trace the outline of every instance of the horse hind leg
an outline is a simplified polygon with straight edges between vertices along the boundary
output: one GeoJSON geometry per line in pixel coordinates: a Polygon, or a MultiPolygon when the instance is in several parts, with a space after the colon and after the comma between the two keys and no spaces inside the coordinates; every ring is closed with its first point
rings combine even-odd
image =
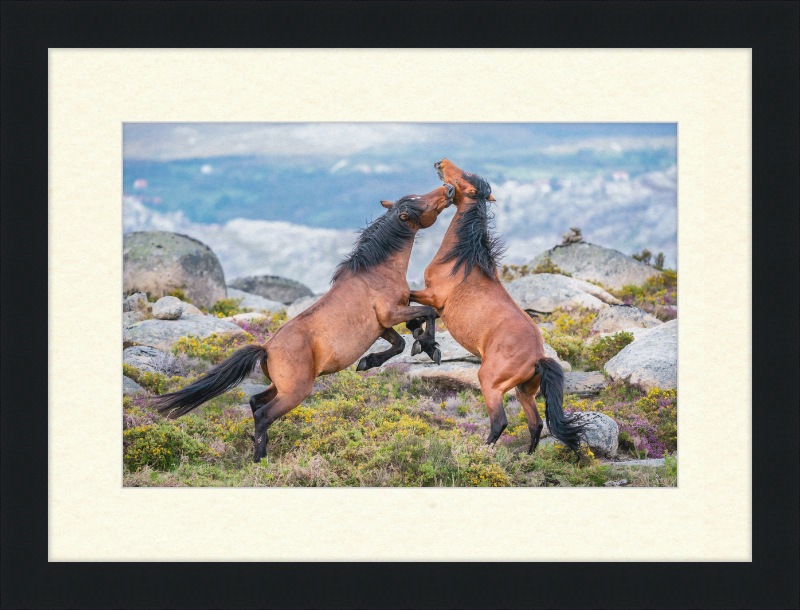
{"type": "Polygon", "coordinates": [[[531,442],[528,450],[528,454],[532,454],[538,446],[543,428],[543,421],[540,415],[536,404],[535,397],[539,389],[539,377],[537,373],[532,379],[520,384],[515,387],[515,392],[526,416],[531,437],[531,442]]]}
{"type": "Polygon", "coordinates": [[[268,440],[268,429],[276,420],[296,407],[313,392],[313,377],[309,380],[305,380],[301,383],[287,383],[283,381],[280,388],[274,384],[264,392],[252,397],[250,403],[253,409],[253,416],[255,424],[254,439],[254,456],[253,461],[257,463],[266,456],[268,440]],[[288,386],[289,389],[285,390],[280,389],[288,386]],[[268,399],[271,393],[272,399],[268,399]]]}
{"type": "Polygon", "coordinates": [[[405,348],[405,342],[399,333],[392,328],[389,328],[380,336],[391,344],[391,347],[381,352],[369,354],[361,359],[357,366],[357,371],[364,371],[373,368],[379,367],[391,358],[402,353],[405,348]]]}
{"type": "Polygon", "coordinates": [[[508,425],[508,422],[503,403],[504,391],[492,386],[482,378],[479,370],[479,378],[490,421],[490,432],[485,444],[490,445],[496,442],[508,425]]]}

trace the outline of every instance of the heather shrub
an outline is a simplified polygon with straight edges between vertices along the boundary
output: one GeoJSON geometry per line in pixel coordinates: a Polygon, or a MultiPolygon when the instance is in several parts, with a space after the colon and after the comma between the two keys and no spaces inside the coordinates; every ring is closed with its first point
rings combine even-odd
{"type": "Polygon", "coordinates": [[[261,318],[257,318],[253,320],[240,321],[234,322],[252,337],[252,341],[249,340],[245,342],[256,342],[261,344],[266,343],[277,330],[288,320],[286,316],[286,310],[282,309],[280,312],[274,313],[261,318]]]}
{"type": "Polygon", "coordinates": [[[153,424],[131,428],[123,432],[123,462],[130,471],[146,465],[162,470],[168,470],[174,467],[184,455],[189,459],[215,455],[207,446],[190,436],[182,430],[172,425],[160,422],[153,424]]]}
{"type": "Polygon", "coordinates": [[[174,355],[185,354],[190,357],[216,364],[222,362],[241,346],[254,342],[255,338],[248,333],[244,337],[235,339],[228,336],[219,336],[215,333],[202,339],[194,335],[182,337],[171,347],[174,355]]]}
{"type": "Polygon", "coordinates": [[[585,358],[586,350],[585,344],[580,338],[570,335],[564,335],[552,334],[547,331],[542,331],[544,341],[556,351],[560,359],[568,362],[575,368],[579,367],[585,358]]]}
{"type": "Polygon", "coordinates": [[[588,370],[602,370],[605,364],[625,347],[634,341],[634,337],[630,332],[624,331],[620,331],[610,336],[604,337],[595,342],[588,351],[588,370]]]}
{"type": "Polygon", "coordinates": [[[677,272],[667,268],[660,274],[652,276],[643,285],[626,285],[621,289],[607,289],[611,294],[627,304],[635,306],[647,312],[664,321],[668,321],[677,317],[677,313],[673,306],[677,304],[677,272]]]}
{"type": "Polygon", "coordinates": [[[127,364],[123,363],[123,375],[128,377],[139,384],[146,389],[155,394],[168,393],[171,382],[181,379],[177,377],[168,377],[162,373],[155,372],[143,372],[136,368],[127,364]]]}
{"type": "Polygon", "coordinates": [[[239,307],[244,298],[240,297],[241,298],[231,298],[217,301],[210,309],[200,308],[204,313],[209,313],[218,317],[229,317],[241,313],[246,313],[254,310],[251,308],[241,308],[239,307]]]}

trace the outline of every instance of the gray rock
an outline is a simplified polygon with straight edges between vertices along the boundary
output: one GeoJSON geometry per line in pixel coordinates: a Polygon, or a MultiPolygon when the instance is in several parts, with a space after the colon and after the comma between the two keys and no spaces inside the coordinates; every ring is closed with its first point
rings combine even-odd
{"type": "Polygon", "coordinates": [[[263,392],[268,389],[269,385],[246,383],[244,383],[237,387],[242,390],[246,397],[248,398],[256,394],[263,392]]]}
{"type": "Polygon", "coordinates": [[[182,312],[181,316],[204,315],[200,309],[189,303],[181,301],[181,308],[182,312]]]}
{"type": "Polygon", "coordinates": [[[565,378],[564,395],[571,394],[576,394],[581,398],[585,398],[593,396],[599,393],[607,384],[606,380],[602,373],[598,371],[590,372],[577,372],[565,373],[565,378]]]}
{"type": "Polygon", "coordinates": [[[604,333],[599,333],[590,337],[586,340],[586,344],[590,346],[600,339],[606,337],[611,336],[619,332],[627,332],[634,336],[634,342],[647,334],[652,329],[646,328],[625,328],[620,331],[616,331],[604,333]]]}
{"type": "Polygon", "coordinates": [[[142,292],[136,292],[123,299],[123,312],[132,312],[146,308],[148,303],[146,294],[142,292]]]}
{"type": "Polygon", "coordinates": [[[265,275],[237,278],[228,282],[228,287],[265,298],[269,300],[278,302],[284,305],[289,305],[301,298],[314,295],[312,291],[306,286],[299,282],[277,276],[269,276],[265,275]]]}
{"type": "Polygon", "coordinates": [[[228,288],[228,298],[243,299],[239,305],[240,308],[250,308],[257,312],[268,311],[277,313],[286,307],[283,303],[268,299],[258,295],[249,293],[233,288],[228,288]]]}
{"type": "Polygon", "coordinates": [[[606,287],[619,289],[626,285],[642,285],[649,277],[662,274],[658,270],[618,251],[587,243],[574,243],[567,246],[557,246],[540,254],[533,259],[529,266],[534,268],[548,258],[563,271],[570,273],[576,278],[600,282],[606,287]]]}
{"type": "Polygon", "coordinates": [[[181,317],[183,311],[182,302],[177,298],[173,296],[166,296],[161,298],[153,305],[152,314],[154,318],[162,320],[175,320],[181,317]]]}
{"type": "Polygon", "coordinates": [[[123,313],[122,322],[123,327],[130,325],[143,319],[145,314],[139,311],[130,311],[123,313]]]}
{"type": "MultiPolygon", "coordinates": [[[[436,341],[441,352],[441,363],[462,361],[480,364],[481,358],[471,353],[459,344],[448,331],[436,334],[436,341]]],[[[426,364],[432,362],[427,354],[422,353],[412,357],[410,353],[414,342],[414,338],[410,335],[401,335],[406,344],[403,353],[390,359],[386,364],[426,364]]],[[[560,361],[557,354],[553,348],[545,344],[545,351],[547,356],[556,359],[565,371],[571,371],[571,366],[566,362],[560,361]]],[[[377,352],[381,352],[389,348],[391,344],[380,338],[364,355],[377,352]]]]}
{"type": "Polygon", "coordinates": [[[602,456],[611,457],[617,454],[618,448],[618,441],[619,429],[617,424],[613,419],[602,413],[590,412],[586,412],[581,414],[583,421],[588,424],[584,429],[584,437],[589,447],[596,456],[602,456]]]}
{"type": "Polygon", "coordinates": [[[123,363],[138,369],[142,372],[158,372],[153,365],[151,361],[166,353],[153,347],[136,345],[123,350],[123,363]]]}
{"type": "Polygon", "coordinates": [[[148,394],[147,390],[137,383],[131,379],[123,375],[123,396],[132,396],[138,393],[144,394],[148,394]]]}
{"type": "Polygon", "coordinates": [[[238,325],[211,316],[191,316],[173,321],[168,321],[153,319],[135,323],[123,329],[123,345],[127,347],[134,345],[150,346],[168,352],[178,340],[191,334],[203,338],[207,337],[214,333],[222,337],[228,337],[232,340],[244,338],[245,332],[238,325]]]}
{"type": "Polygon", "coordinates": [[[610,304],[617,304],[621,302],[598,286],[584,281],[558,274],[534,274],[517,279],[504,285],[509,294],[522,309],[543,313],[549,313],[560,307],[564,308],[581,306],[597,309],[604,309],[610,304]]]}
{"type": "Polygon", "coordinates": [[[651,328],[662,324],[663,322],[646,312],[634,306],[620,305],[616,306],[610,306],[600,313],[592,326],[593,330],[606,333],[635,328],[651,328]]]}
{"type": "Polygon", "coordinates": [[[265,313],[257,312],[247,312],[228,317],[220,318],[225,321],[236,322],[250,322],[254,320],[262,320],[268,317],[270,314],[269,312],[265,313]]]}
{"type": "Polygon", "coordinates": [[[608,464],[609,466],[614,467],[641,466],[648,466],[652,467],[663,466],[665,465],[665,458],[653,458],[655,459],[638,460],[634,460],[615,462],[608,464]]]}
{"type": "Polygon", "coordinates": [[[325,293],[317,294],[299,299],[291,304],[286,311],[287,318],[292,319],[313,305],[323,297],[325,293]]]}
{"type": "Polygon", "coordinates": [[[152,295],[163,296],[179,288],[195,303],[210,308],[216,301],[226,299],[226,289],[223,271],[218,258],[210,248],[197,240],[184,235],[162,231],[144,231],[124,234],[123,239],[123,290],[148,292],[152,295]]]}
{"type": "Polygon", "coordinates": [[[641,333],[639,337],[606,363],[604,369],[609,376],[616,380],[630,376],[630,381],[639,384],[648,389],[655,387],[667,389],[677,388],[678,327],[677,318],[641,333]]]}

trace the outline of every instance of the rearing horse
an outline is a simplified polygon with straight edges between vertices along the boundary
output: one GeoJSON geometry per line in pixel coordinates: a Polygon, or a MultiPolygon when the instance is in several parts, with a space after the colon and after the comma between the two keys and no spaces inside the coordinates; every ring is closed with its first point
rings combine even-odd
{"type": "MultiPolygon", "coordinates": [[[[513,387],[526,415],[531,436],[530,454],[537,448],[543,426],[534,397],[541,387],[545,400],[548,427],[553,436],[578,452],[583,425],[577,416],[566,415],[562,409],[564,377],[563,371],[556,360],[546,357],[541,332],[531,318],[516,304],[502,285],[497,272],[497,261],[501,253],[501,245],[489,228],[488,201],[494,201],[489,183],[479,176],[464,172],[445,159],[434,165],[442,181],[455,187],[456,215],[449,226],[437,254],[424,272],[425,289],[411,292],[411,301],[434,307],[455,340],[470,352],[482,359],[478,377],[491,422],[487,444],[495,443],[507,426],[503,395],[513,387]]],[[[422,337],[421,324],[413,322],[406,325],[422,337]]]]}
{"type": "Polygon", "coordinates": [[[254,461],[258,462],[266,453],[269,425],[293,409],[312,393],[315,377],[340,371],[354,363],[380,336],[393,344],[388,350],[362,358],[358,370],[375,367],[403,351],[405,342],[392,326],[418,318],[426,319],[426,332],[418,332],[419,347],[438,363],[439,356],[434,337],[436,312],[428,306],[409,306],[409,289],[406,276],[409,259],[417,230],[432,226],[441,210],[451,203],[455,188],[446,184],[423,196],[409,195],[390,205],[390,209],[363,230],[352,252],[337,268],[333,276],[331,289],[315,304],[279,328],[265,345],[253,344],[242,347],[195,382],[173,393],[157,397],[155,401],[159,411],[173,420],[239,384],[258,364],[271,383],[267,390],[251,397],[250,404],[255,422],[254,461]]]}

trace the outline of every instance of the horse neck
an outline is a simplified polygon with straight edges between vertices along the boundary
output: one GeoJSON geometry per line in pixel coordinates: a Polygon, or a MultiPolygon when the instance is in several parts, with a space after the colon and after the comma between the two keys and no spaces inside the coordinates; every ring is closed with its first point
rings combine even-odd
{"type": "Polygon", "coordinates": [[[376,270],[385,275],[394,276],[401,276],[405,281],[410,257],[414,242],[416,231],[414,231],[414,235],[407,242],[401,250],[388,257],[383,263],[378,266],[376,270]]]}
{"type": "Polygon", "coordinates": [[[457,232],[457,228],[460,220],[460,216],[475,204],[466,202],[456,205],[457,211],[450,223],[443,238],[434,261],[439,260],[445,256],[446,254],[458,240],[457,232]]]}

